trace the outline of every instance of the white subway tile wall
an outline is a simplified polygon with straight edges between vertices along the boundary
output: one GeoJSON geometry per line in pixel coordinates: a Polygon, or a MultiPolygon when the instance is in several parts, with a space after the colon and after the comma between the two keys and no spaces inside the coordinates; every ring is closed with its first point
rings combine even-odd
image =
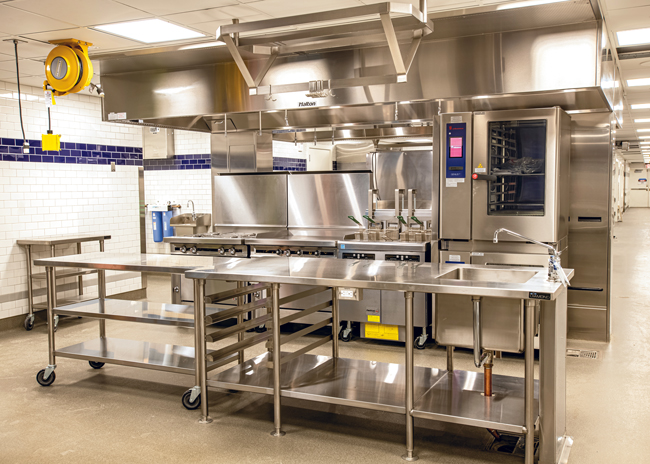
{"type": "Polygon", "coordinates": [[[210,154],[210,134],[199,132],[175,130],[174,132],[175,148],[175,155],[201,154],[210,154]]]}
{"type": "MultiPolygon", "coordinates": [[[[16,244],[16,239],[50,235],[77,233],[106,233],[113,236],[106,243],[106,250],[139,254],[138,181],[138,168],[133,166],[116,166],[116,172],[111,172],[110,166],[0,161],[0,207],[3,213],[0,222],[0,319],[27,313],[27,274],[24,250],[16,244]]],[[[135,147],[142,147],[142,128],[101,122],[101,99],[81,93],[58,98],[51,112],[53,132],[61,134],[63,142],[105,144],[135,147]]],[[[47,129],[47,112],[41,88],[21,86],[24,125],[27,139],[38,140],[47,129]]],[[[18,111],[17,88],[15,84],[0,82],[0,138],[22,139],[18,111]]],[[[107,290],[109,294],[140,288],[140,277],[133,274],[107,272],[107,290]]],[[[50,252],[43,247],[34,247],[33,258],[48,257],[50,252]]],[[[94,242],[82,245],[82,252],[98,251],[99,243],[94,242]]],[[[84,291],[92,292],[97,279],[88,276],[83,282],[92,285],[84,291]]],[[[57,247],[57,255],[74,252],[74,247],[57,247]]],[[[77,291],[69,290],[58,294],[59,298],[73,296],[77,291]]],[[[66,279],[58,284],[74,283],[76,279],[66,279]]],[[[44,285],[39,283],[34,287],[37,292],[44,285]]],[[[39,296],[34,302],[44,301],[45,296],[39,296]]]]}
{"type": "MultiPolygon", "coordinates": [[[[211,213],[212,204],[211,195],[211,169],[199,169],[195,170],[144,171],[145,189],[145,204],[164,204],[170,201],[178,202],[182,207],[182,213],[191,213],[193,208],[187,206],[189,200],[193,200],[196,213],[211,213]]],[[[147,253],[166,253],[170,251],[167,243],[153,241],[151,212],[148,211],[146,217],[147,253]]]]}

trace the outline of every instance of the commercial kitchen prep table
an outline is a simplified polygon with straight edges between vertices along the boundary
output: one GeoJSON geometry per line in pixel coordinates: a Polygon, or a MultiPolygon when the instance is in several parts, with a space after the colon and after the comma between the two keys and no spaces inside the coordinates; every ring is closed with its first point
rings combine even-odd
{"type": "MultiPolygon", "coordinates": [[[[105,320],[111,320],[194,328],[195,310],[193,305],[171,304],[121,300],[106,298],[105,270],[139,272],[151,272],[171,274],[181,274],[188,270],[213,264],[215,258],[150,254],[90,253],[34,260],[36,265],[44,266],[48,291],[47,305],[49,356],[49,365],[38,373],[37,380],[43,386],[50,386],[55,381],[56,356],[88,361],[91,367],[98,369],[107,363],[186,374],[196,375],[194,357],[195,347],[111,338],[106,335],[105,320]],[[54,267],[94,270],[98,273],[99,296],[95,299],[64,306],[58,306],[54,297],[54,267]],[[59,315],[75,316],[99,320],[99,338],[57,349],[55,342],[54,318],[59,315]]],[[[238,360],[243,362],[243,350],[206,364],[208,371],[238,360]]],[[[186,391],[182,398],[183,405],[189,409],[196,409],[201,402],[196,392],[186,391]]],[[[223,308],[210,306],[205,311],[208,317],[221,312],[223,308]]]]}
{"type": "MultiPolygon", "coordinates": [[[[41,281],[46,279],[46,272],[38,273],[33,273],[32,268],[32,246],[44,246],[49,247],[51,257],[55,257],[56,246],[76,244],[76,253],[81,255],[81,243],[87,242],[98,241],[100,252],[104,251],[104,241],[111,239],[111,235],[105,234],[70,234],[62,235],[30,238],[17,240],[17,244],[25,249],[26,259],[28,294],[28,314],[24,322],[24,328],[28,331],[33,330],[35,318],[34,313],[36,309],[47,309],[47,303],[42,303],[34,304],[33,285],[35,280],[41,281]]],[[[78,277],[78,297],[57,302],[57,291],[53,292],[54,306],[78,302],[94,298],[93,296],[83,294],[83,276],[97,272],[97,270],[91,269],[70,269],[69,271],[58,273],[54,270],[54,279],[61,279],[73,277],[78,277]]],[[[54,321],[54,326],[56,330],[58,320],[58,316],[54,321]]]]}
{"type": "MultiPolygon", "coordinates": [[[[546,281],[546,271],[532,268],[381,261],[325,260],[306,258],[253,258],[216,262],[210,268],[189,270],[185,277],[195,279],[195,298],[197,353],[197,389],[206,394],[201,403],[201,423],[210,423],[207,396],[208,386],[273,395],[274,411],[273,436],[284,436],[281,426],[281,398],[286,397],[398,413],[406,416],[406,454],[402,457],[408,461],[417,460],[414,450],[414,417],[518,433],[525,437],[525,464],[533,464],[535,454],[535,429],[539,431],[539,464],[556,464],[567,460],[573,440],[565,434],[565,370],[567,291],[562,283],[546,281]],[[525,375],[524,379],[498,375],[493,378],[493,397],[482,396],[483,377],[481,373],[453,370],[452,352],[448,349],[447,370],[416,367],[413,360],[413,343],[405,343],[405,365],[340,358],[337,333],[323,337],[292,353],[280,350],[285,343],[328,324],[338,328],[338,300],[353,296],[355,289],[389,290],[403,292],[406,341],[413,338],[413,293],[420,292],[520,299],[524,301],[525,375]],[[208,380],[207,369],[214,358],[205,349],[205,342],[214,340],[214,334],[205,326],[216,319],[206,313],[204,302],[205,282],[210,279],[259,283],[270,286],[269,296],[256,304],[269,308],[271,314],[263,315],[270,329],[268,333],[248,339],[248,344],[272,339],[267,344],[269,352],[219,373],[208,380]],[[332,292],[331,313],[322,322],[290,335],[281,335],[277,327],[299,318],[299,314],[281,318],[279,309],[283,302],[279,290],[282,284],[314,286],[313,292],[332,292]],[[534,339],[537,329],[539,314],[540,360],[539,381],[534,381],[534,339]],[[315,356],[308,351],[332,341],[332,356],[315,356]],[[278,369],[275,353],[280,353],[278,369]]],[[[249,310],[250,303],[230,310],[232,314],[249,310]]],[[[309,292],[301,292],[292,297],[298,300],[309,292]]],[[[322,305],[305,310],[309,313],[320,310],[322,305]]],[[[567,278],[573,277],[573,270],[566,270],[567,278]]],[[[236,326],[231,331],[245,330],[236,326]]]]}

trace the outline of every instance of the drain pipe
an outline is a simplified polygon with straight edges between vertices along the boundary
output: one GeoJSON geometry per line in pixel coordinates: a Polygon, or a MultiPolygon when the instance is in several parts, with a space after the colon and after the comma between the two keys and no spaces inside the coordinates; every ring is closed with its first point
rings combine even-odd
{"type": "Polygon", "coordinates": [[[487,359],[484,365],[484,397],[492,397],[492,380],[493,356],[493,352],[488,350],[487,355],[488,353],[487,359]]]}
{"type": "Polygon", "coordinates": [[[480,315],[481,301],[481,297],[477,296],[472,296],[473,308],[473,340],[474,362],[475,366],[478,368],[482,367],[488,358],[488,352],[482,353],[481,323],[480,315]]]}

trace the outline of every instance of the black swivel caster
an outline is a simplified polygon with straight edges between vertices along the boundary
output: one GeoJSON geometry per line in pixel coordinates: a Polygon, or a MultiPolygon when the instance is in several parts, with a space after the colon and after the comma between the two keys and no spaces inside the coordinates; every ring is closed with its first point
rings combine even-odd
{"type": "Polygon", "coordinates": [[[101,362],[89,361],[89,365],[94,369],[100,369],[106,364],[102,362],[101,362]]]}
{"type": "Polygon", "coordinates": [[[37,382],[42,386],[46,387],[52,385],[54,382],[56,377],[54,371],[52,371],[47,379],[44,379],[45,371],[45,369],[41,369],[38,373],[36,377],[37,382]]]}
{"type": "Polygon", "coordinates": [[[263,325],[264,326],[259,326],[254,329],[256,333],[263,333],[267,331],[267,328],[263,325]]]}
{"type": "Polygon", "coordinates": [[[28,315],[25,320],[24,323],[24,327],[26,331],[31,331],[34,327],[34,317],[28,315]]]}
{"type": "Polygon", "coordinates": [[[422,340],[421,337],[417,337],[414,341],[414,347],[419,350],[424,350],[426,346],[426,340],[422,340]]]}
{"type": "Polygon", "coordinates": [[[196,399],[192,403],[190,400],[192,392],[191,388],[183,394],[182,399],[182,403],[185,408],[189,410],[193,410],[198,409],[201,403],[201,395],[199,394],[196,399]]]}
{"type": "Polygon", "coordinates": [[[346,334],[346,331],[344,330],[340,332],[339,336],[340,340],[344,342],[348,342],[351,341],[352,337],[352,333],[350,330],[350,332],[346,334]]]}

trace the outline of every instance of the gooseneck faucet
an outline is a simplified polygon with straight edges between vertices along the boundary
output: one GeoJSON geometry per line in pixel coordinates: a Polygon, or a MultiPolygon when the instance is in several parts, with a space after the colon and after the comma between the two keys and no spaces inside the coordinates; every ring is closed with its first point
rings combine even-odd
{"type": "Polygon", "coordinates": [[[500,228],[495,231],[493,241],[494,243],[498,243],[498,235],[501,233],[505,233],[533,243],[548,249],[550,254],[549,258],[548,275],[548,281],[557,282],[561,282],[566,288],[570,285],[565,273],[560,264],[560,254],[562,253],[552,246],[525,236],[505,228],[500,228]]]}
{"type": "Polygon", "coordinates": [[[195,211],[194,202],[191,200],[189,200],[187,204],[187,206],[188,208],[191,202],[192,206],[192,220],[195,221],[196,219],[196,215],[195,211]]]}

